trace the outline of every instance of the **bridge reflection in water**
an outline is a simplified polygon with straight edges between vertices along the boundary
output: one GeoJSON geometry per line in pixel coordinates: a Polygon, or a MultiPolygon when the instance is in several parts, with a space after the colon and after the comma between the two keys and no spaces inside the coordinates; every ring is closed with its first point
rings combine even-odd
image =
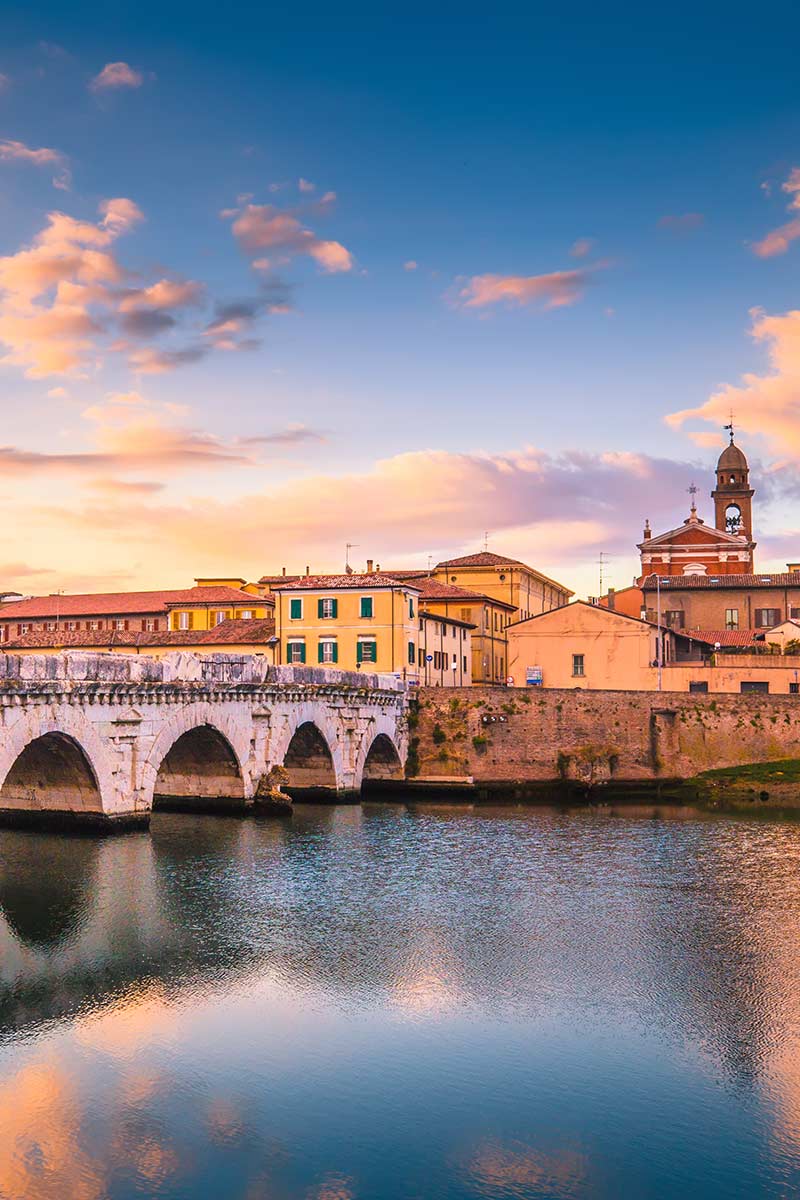
{"type": "Polygon", "coordinates": [[[800,1175],[800,826],[703,818],[673,822],[531,810],[418,809],[368,804],[362,807],[301,806],[290,823],[228,821],[210,816],[155,814],[149,836],[69,839],[14,830],[0,831],[0,1195],[4,1199],[201,1195],[211,1179],[218,1194],[235,1196],[394,1197],[790,1195],[800,1175]]]}

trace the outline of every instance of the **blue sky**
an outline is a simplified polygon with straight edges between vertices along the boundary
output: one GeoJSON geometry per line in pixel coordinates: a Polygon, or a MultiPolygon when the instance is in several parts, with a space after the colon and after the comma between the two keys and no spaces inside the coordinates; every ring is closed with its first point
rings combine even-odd
{"type": "Polygon", "coordinates": [[[254,6],[222,16],[216,4],[21,6],[5,9],[0,69],[0,390],[3,422],[0,493],[15,515],[0,536],[0,567],[7,584],[28,591],[97,585],[178,584],[196,571],[253,575],[283,564],[338,568],[346,540],[387,564],[403,565],[476,548],[488,528],[493,548],[527,558],[581,590],[592,590],[599,551],[609,553],[618,585],[629,581],[643,517],[659,528],[681,521],[693,477],[707,491],[724,415],[732,403],[759,490],[755,517],[763,567],[787,560],[797,526],[795,409],[800,398],[800,331],[795,320],[800,203],[791,176],[800,161],[800,100],[794,64],[799,18],[787,4],[762,17],[743,6],[674,6],[660,15],[633,5],[438,7],[308,6],[300,13],[254,6]],[[30,253],[60,263],[49,291],[30,292],[30,253]],[[161,281],[187,290],[175,304],[146,291],[161,281]],[[114,260],[100,268],[77,261],[94,247],[114,260]],[[84,223],[53,234],[50,212],[84,223]],[[132,205],[109,222],[107,203],[115,197],[132,205]],[[32,346],[29,331],[44,312],[44,340],[32,346]],[[786,226],[785,247],[764,240],[786,226]]]}

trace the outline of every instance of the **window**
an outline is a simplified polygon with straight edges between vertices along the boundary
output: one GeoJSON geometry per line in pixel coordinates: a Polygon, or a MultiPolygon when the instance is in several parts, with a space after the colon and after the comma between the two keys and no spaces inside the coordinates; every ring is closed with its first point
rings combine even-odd
{"type": "Polygon", "coordinates": [[[725,628],[729,630],[738,630],[739,626],[739,610],[736,608],[729,608],[725,610],[725,628]]]}
{"type": "Polygon", "coordinates": [[[469,608],[462,608],[460,611],[461,620],[471,624],[472,621],[472,610],[469,608]]]}
{"type": "Polygon", "coordinates": [[[338,605],[337,599],[333,598],[322,598],[318,600],[318,619],[334,619],[337,617],[338,605]]]}
{"type": "Polygon", "coordinates": [[[769,681],[742,681],[740,685],[740,693],[747,693],[755,692],[759,693],[769,693],[769,681]]]}
{"type": "Polygon", "coordinates": [[[306,648],[304,640],[296,639],[287,643],[287,661],[291,664],[304,664],[306,661],[306,648]]]}
{"type": "Polygon", "coordinates": [[[303,611],[303,602],[301,598],[290,598],[290,620],[298,620],[302,619],[303,611]]]}
{"type": "Polygon", "coordinates": [[[572,659],[572,674],[576,677],[584,677],[584,654],[573,654],[572,659]]]}
{"type": "Polygon", "coordinates": [[[242,610],[241,615],[241,619],[248,620],[253,619],[253,610],[242,610]]]}
{"type": "Polygon", "coordinates": [[[78,628],[78,622],[74,621],[67,621],[65,624],[65,628],[69,631],[76,631],[78,628]]]}
{"type": "Polygon", "coordinates": [[[180,612],[177,614],[178,618],[178,629],[183,630],[189,630],[191,627],[191,614],[188,612],[180,612]]]}
{"type": "Polygon", "coordinates": [[[669,628],[676,629],[683,629],[685,622],[685,613],[681,610],[667,610],[665,614],[665,623],[669,628]]]}
{"type": "Polygon", "coordinates": [[[319,640],[318,647],[318,662],[327,664],[338,662],[338,645],[335,639],[329,638],[319,640]]]}
{"type": "Polygon", "coordinates": [[[413,618],[415,614],[414,605],[414,601],[413,597],[409,597],[408,606],[409,604],[409,618],[413,618]]]}
{"type": "Polygon", "coordinates": [[[795,620],[800,620],[800,608],[791,607],[789,613],[790,619],[795,620]]]}
{"type": "Polygon", "coordinates": [[[153,632],[159,630],[159,623],[158,619],[151,618],[147,618],[142,621],[142,630],[144,631],[153,632]]]}
{"type": "Polygon", "coordinates": [[[373,602],[373,596],[362,596],[360,599],[360,617],[363,619],[372,619],[374,615],[373,602]]]}
{"type": "Polygon", "coordinates": [[[462,664],[463,670],[466,674],[467,668],[467,657],[463,656],[462,664]]]}
{"type": "Polygon", "coordinates": [[[88,623],[88,628],[92,631],[100,631],[103,627],[103,622],[99,620],[93,620],[88,623]]]}
{"type": "Polygon", "coordinates": [[[45,629],[48,631],[55,631],[57,627],[57,623],[54,621],[47,621],[45,624],[45,629]]]}
{"type": "Polygon", "coordinates": [[[128,622],[123,619],[115,619],[113,626],[116,631],[125,631],[128,627],[128,622]]]}
{"type": "Polygon", "coordinates": [[[796,682],[789,683],[789,693],[796,695],[800,693],[800,683],[796,682]]]}
{"type": "Polygon", "coordinates": [[[770,628],[780,623],[781,615],[779,609],[767,608],[769,609],[755,609],[755,624],[757,628],[770,628]]]}
{"type": "Polygon", "coordinates": [[[225,621],[228,614],[224,611],[216,611],[214,615],[214,624],[219,625],[225,621]]]}
{"type": "Polygon", "coordinates": [[[690,681],[689,686],[689,693],[708,693],[708,681],[690,681]]]}
{"type": "Polygon", "coordinates": [[[23,623],[18,626],[18,634],[27,634],[31,629],[31,623],[23,623]]]}
{"type": "Polygon", "coordinates": [[[416,648],[414,642],[408,642],[408,661],[409,665],[415,665],[416,661],[416,648]]]}
{"type": "Polygon", "coordinates": [[[373,663],[377,661],[377,642],[373,639],[360,639],[357,643],[357,663],[368,662],[373,663]]]}

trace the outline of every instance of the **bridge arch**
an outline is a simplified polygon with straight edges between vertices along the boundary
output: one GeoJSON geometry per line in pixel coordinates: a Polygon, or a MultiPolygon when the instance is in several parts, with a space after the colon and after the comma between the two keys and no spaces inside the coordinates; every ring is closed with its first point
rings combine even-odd
{"type": "Polygon", "coordinates": [[[379,714],[372,720],[361,741],[355,767],[355,787],[361,790],[365,784],[388,780],[399,781],[404,778],[404,748],[402,739],[399,735],[396,714],[383,713],[379,714]]]}
{"type": "Polygon", "coordinates": [[[268,750],[268,764],[284,765],[290,775],[286,789],[296,797],[312,798],[332,798],[335,793],[344,793],[352,774],[345,750],[345,734],[337,717],[323,703],[303,702],[296,705],[273,734],[268,750]]]}
{"type": "Polygon", "coordinates": [[[142,794],[146,807],[226,809],[244,808],[253,794],[249,767],[250,747],[250,724],[234,720],[218,705],[195,703],[183,706],[174,713],[158,732],[142,772],[142,794]]]}
{"type": "Polygon", "coordinates": [[[114,750],[103,742],[93,724],[78,710],[63,707],[57,717],[46,709],[36,708],[19,713],[19,717],[4,729],[0,742],[0,812],[23,819],[29,814],[70,818],[102,819],[124,812],[129,815],[129,796],[120,794],[115,777],[114,750]]]}

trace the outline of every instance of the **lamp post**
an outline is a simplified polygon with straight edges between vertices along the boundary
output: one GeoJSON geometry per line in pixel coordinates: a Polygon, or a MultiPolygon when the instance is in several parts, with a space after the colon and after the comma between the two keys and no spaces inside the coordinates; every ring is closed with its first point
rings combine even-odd
{"type": "Polygon", "coordinates": [[[663,657],[662,650],[661,613],[660,580],[660,576],[656,574],[657,590],[657,689],[660,693],[662,689],[662,661],[663,657]]]}

